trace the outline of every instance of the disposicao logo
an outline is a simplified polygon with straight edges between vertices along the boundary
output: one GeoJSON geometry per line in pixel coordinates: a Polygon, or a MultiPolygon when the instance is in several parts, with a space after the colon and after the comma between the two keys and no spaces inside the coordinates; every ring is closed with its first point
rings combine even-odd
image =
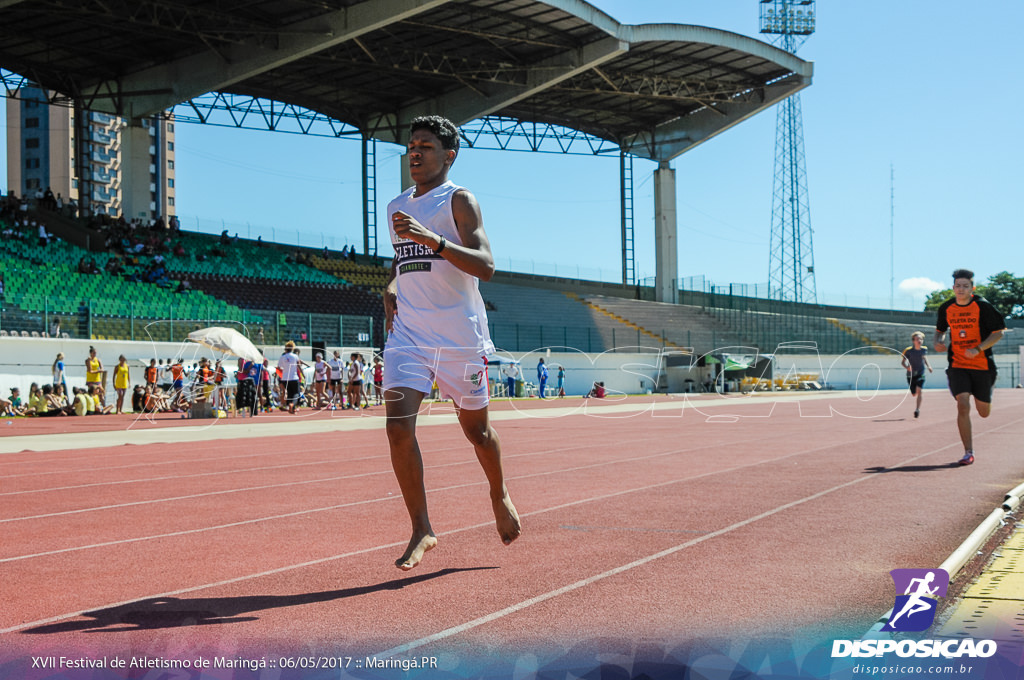
{"type": "Polygon", "coordinates": [[[946,595],[949,583],[948,573],[941,569],[894,569],[890,573],[894,581],[897,593],[891,616],[881,631],[919,632],[927,630],[932,624],[936,614],[938,598],[946,595]]]}
{"type": "MultiPolygon", "coordinates": [[[[939,597],[945,597],[949,583],[949,574],[943,569],[895,569],[890,572],[896,587],[896,595],[892,613],[881,631],[916,632],[927,630],[934,621],[939,597]]],[[[997,652],[997,643],[993,640],[976,640],[969,638],[940,640],[926,639],[883,639],[833,640],[832,658],[845,657],[880,657],[892,653],[900,657],[989,658],[997,652]]]]}

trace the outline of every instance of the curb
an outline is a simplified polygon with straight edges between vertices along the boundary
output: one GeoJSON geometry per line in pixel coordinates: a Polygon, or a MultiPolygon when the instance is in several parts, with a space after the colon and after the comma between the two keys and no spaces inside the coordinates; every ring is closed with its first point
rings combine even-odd
{"type": "MultiPolygon", "coordinates": [[[[963,542],[938,568],[946,571],[951,582],[968,561],[977,554],[982,546],[995,531],[1006,524],[1008,516],[1016,510],[1024,499],[1024,483],[1007,492],[1000,507],[994,509],[963,542]]],[[[863,635],[861,639],[891,639],[891,633],[880,630],[886,625],[894,610],[890,609],[876,620],[875,624],[863,635]]]]}

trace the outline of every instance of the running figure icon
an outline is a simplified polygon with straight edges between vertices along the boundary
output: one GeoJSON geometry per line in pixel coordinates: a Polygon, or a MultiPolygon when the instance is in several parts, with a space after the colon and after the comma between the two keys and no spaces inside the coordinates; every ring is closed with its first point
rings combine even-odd
{"type": "Polygon", "coordinates": [[[949,582],[948,574],[943,569],[898,569],[891,572],[898,593],[892,611],[895,613],[881,630],[888,631],[919,632],[928,629],[933,623],[937,609],[938,598],[945,597],[949,582]]]}
{"type": "Polygon", "coordinates": [[[934,572],[930,572],[923,578],[918,578],[912,579],[909,586],[904,594],[909,596],[903,608],[889,621],[889,625],[893,627],[896,621],[905,614],[912,616],[917,613],[931,609],[934,605],[934,600],[926,600],[925,597],[934,595],[938,590],[938,586],[929,589],[928,586],[934,579],[934,572]],[[910,591],[915,588],[916,583],[916,590],[910,591]]]}

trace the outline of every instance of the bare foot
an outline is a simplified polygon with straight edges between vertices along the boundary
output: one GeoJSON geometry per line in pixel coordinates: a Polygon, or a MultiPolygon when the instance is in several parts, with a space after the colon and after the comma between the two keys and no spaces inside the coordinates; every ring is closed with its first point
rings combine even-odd
{"type": "Polygon", "coordinates": [[[492,502],[498,533],[505,545],[509,545],[521,535],[521,525],[519,516],[507,492],[506,492],[502,498],[492,502]]]}
{"type": "Polygon", "coordinates": [[[421,537],[413,536],[403,556],[395,562],[396,567],[404,571],[410,570],[419,564],[426,552],[434,548],[437,544],[437,539],[435,535],[431,534],[426,534],[421,537]]]}

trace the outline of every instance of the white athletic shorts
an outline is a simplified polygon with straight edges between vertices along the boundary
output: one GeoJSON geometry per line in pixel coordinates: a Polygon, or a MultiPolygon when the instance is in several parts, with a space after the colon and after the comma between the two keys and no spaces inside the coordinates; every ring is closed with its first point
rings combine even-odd
{"type": "Polygon", "coordinates": [[[487,407],[489,400],[489,390],[485,358],[478,351],[460,348],[408,347],[402,346],[394,347],[386,346],[384,352],[383,386],[385,390],[401,387],[413,389],[429,396],[436,381],[441,397],[452,399],[458,408],[477,410],[487,407]]]}

